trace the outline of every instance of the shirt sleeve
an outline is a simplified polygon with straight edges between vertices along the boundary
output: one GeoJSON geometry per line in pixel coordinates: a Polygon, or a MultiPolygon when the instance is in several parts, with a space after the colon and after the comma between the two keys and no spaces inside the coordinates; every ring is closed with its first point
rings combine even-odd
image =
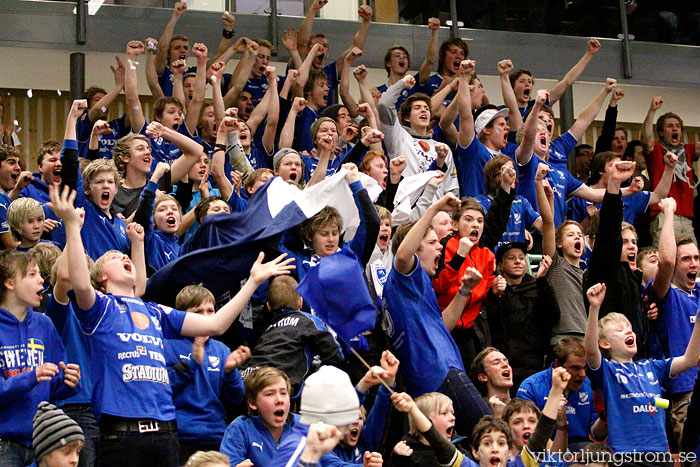
{"type": "Polygon", "coordinates": [[[187,312],[180,311],[164,305],[159,305],[150,303],[146,305],[151,306],[155,308],[158,316],[159,321],[163,331],[163,336],[168,339],[178,338],[181,337],[182,326],[187,312]]]}

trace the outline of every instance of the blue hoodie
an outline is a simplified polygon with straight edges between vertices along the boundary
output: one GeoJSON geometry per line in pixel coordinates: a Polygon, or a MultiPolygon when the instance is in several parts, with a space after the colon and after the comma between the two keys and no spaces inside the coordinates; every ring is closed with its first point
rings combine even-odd
{"type": "Polygon", "coordinates": [[[67,363],[65,349],[55,328],[50,319],[39,313],[29,311],[22,323],[5,308],[0,308],[0,368],[2,375],[0,382],[0,438],[9,439],[30,446],[32,442],[32,422],[39,402],[68,397],[78,391],[64,384],[64,375],[61,371],[49,381],[37,383],[35,368],[47,362],[57,364],[62,361],[67,363]]]}
{"type": "Polygon", "coordinates": [[[285,424],[280,440],[276,442],[269,431],[264,425],[259,416],[248,417],[239,415],[226,429],[220,451],[229,456],[231,467],[235,466],[246,459],[250,459],[255,466],[266,466],[274,457],[278,449],[292,433],[294,427],[299,424],[300,415],[292,414],[292,418],[285,424]]]}
{"type": "Polygon", "coordinates": [[[228,373],[224,371],[225,363],[231,352],[227,346],[216,340],[208,339],[204,347],[204,358],[201,366],[191,356],[193,338],[184,337],[180,339],[165,339],[165,357],[173,393],[173,404],[175,405],[179,439],[202,444],[217,444],[221,442],[226,428],[224,420],[225,408],[220,398],[223,398],[233,405],[237,405],[242,401],[244,394],[244,386],[239,371],[236,369],[228,373]]]}

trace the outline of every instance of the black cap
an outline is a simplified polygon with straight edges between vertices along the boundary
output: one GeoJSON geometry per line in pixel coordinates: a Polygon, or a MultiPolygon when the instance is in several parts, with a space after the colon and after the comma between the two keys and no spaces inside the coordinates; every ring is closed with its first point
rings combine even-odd
{"type": "Polygon", "coordinates": [[[520,249],[525,254],[527,254],[527,246],[524,242],[510,242],[500,245],[497,250],[496,255],[496,264],[500,264],[503,257],[508,250],[515,248],[520,249]]]}

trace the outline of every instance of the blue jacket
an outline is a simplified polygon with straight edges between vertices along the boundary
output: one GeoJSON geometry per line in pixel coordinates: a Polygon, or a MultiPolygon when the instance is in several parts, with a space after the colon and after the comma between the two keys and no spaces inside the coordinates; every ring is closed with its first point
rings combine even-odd
{"type": "Polygon", "coordinates": [[[32,422],[39,402],[44,401],[54,402],[56,398],[64,398],[74,394],[77,391],[64,384],[64,375],[61,371],[49,381],[37,382],[35,368],[47,362],[57,364],[62,361],[67,363],[65,349],[54,326],[49,318],[39,313],[30,311],[22,322],[4,308],[0,308],[0,370],[2,374],[0,381],[0,438],[9,439],[30,446],[32,442],[32,422]]]}
{"type": "Polygon", "coordinates": [[[178,425],[178,439],[205,444],[217,444],[221,442],[226,426],[224,422],[225,408],[220,398],[224,398],[233,405],[237,405],[243,400],[244,386],[238,369],[227,373],[223,370],[225,363],[231,352],[227,346],[216,340],[208,339],[204,347],[204,358],[201,366],[191,356],[193,338],[165,339],[165,357],[173,393],[173,402],[175,406],[178,425]]]}
{"type": "Polygon", "coordinates": [[[286,424],[279,442],[275,441],[269,431],[258,416],[249,417],[245,416],[239,416],[227,427],[221,444],[220,451],[229,456],[231,467],[235,467],[239,463],[246,459],[250,459],[255,466],[267,466],[279,448],[291,434],[294,427],[299,424],[299,415],[293,413],[291,418],[286,424]]]}

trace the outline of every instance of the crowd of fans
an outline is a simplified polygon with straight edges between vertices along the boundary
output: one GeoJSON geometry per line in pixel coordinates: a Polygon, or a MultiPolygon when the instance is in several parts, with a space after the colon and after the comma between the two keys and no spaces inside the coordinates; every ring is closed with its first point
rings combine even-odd
{"type": "Polygon", "coordinates": [[[3,128],[0,149],[0,404],[0,466],[232,466],[460,466],[669,465],[694,462],[700,448],[700,384],[696,384],[700,345],[697,226],[694,217],[698,143],[685,144],[681,116],[661,110],[664,99],[654,96],[637,142],[615,120],[626,93],[609,77],[569,130],[555,138],[554,104],[594,58],[601,44],[591,38],[582,57],[551,90],[537,89],[532,71],[517,69],[509,58],[488,66],[498,71],[504,107],[491,106],[463,39],[438,40],[439,19],[428,20],[430,42],[417,74],[411,76],[411,56],[401,44],[385,52],[386,83],[373,88],[360,61],[373,10],[362,5],[357,32],[338,59],[327,65],[330,45],[324,34],[312,34],[314,16],[329,0],[315,0],[298,30],[287,28],[281,41],[292,57],[283,76],[269,65],[272,44],[236,35],[233,16],[226,11],[217,52],[174,32],[187,4],[178,1],[160,39],[131,40],[113,68],[113,88],[92,87],[70,109],[63,139],[46,141],[37,155],[38,173],[22,170],[14,128],[3,128]],[[604,125],[594,147],[577,143],[607,102],[604,125]],[[223,257],[230,261],[226,275],[248,277],[221,293],[208,290],[229,279],[213,272],[223,257]],[[137,90],[143,71],[155,101],[153,116],[144,114],[137,90]],[[110,107],[123,90],[128,107],[125,115],[110,115],[110,107]],[[171,296],[173,307],[141,299],[160,286],[159,296],[171,296]],[[351,78],[359,84],[359,103],[349,91],[351,78]],[[576,174],[566,169],[570,152],[575,151],[576,174]],[[186,278],[176,276],[185,264],[197,264],[186,278]],[[240,55],[233,73],[225,73],[227,61],[240,55]],[[190,284],[174,291],[167,278],[190,284]]]}

